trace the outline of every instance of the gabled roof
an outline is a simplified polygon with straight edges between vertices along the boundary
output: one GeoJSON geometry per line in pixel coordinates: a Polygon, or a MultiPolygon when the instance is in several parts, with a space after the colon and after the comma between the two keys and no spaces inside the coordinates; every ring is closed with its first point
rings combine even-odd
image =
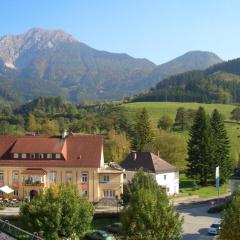
{"type": "Polygon", "coordinates": [[[126,158],[121,164],[121,165],[124,169],[132,171],[137,170],[141,168],[143,168],[144,171],[156,173],[161,173],[174,172],[178,171],[176,167],[170,164],[156,155],[150,152],[134,152],[129,154],[126,158]]]}
{"type": "Polygon", "coordinates": [[[62,167],[83,167],[98,168],[101,166],[101,162],[103,146],[103,137],[94,135],[75,135],[69,134],[66,138],[62,138],[57,136],[53,137],[45,136],[0,136],[0,165],[16,166],[37,167],[57,166],[62,167]],[[64,159],[38,159],[12,159],[13,153],[61,153],[64,157],[64,159]]]}

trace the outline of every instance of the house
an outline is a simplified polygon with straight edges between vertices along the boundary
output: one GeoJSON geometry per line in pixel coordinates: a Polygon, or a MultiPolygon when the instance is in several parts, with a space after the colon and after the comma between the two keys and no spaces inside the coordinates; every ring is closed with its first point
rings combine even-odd
{"type": "Polygon", "coordinates": [[[236,190],[240,189],[240,169],[238,168],[234,170],[234,174],[230,177],[231,185],[231,193],[233,194],[236,190]]]}
{"type": "Polygon", "coordinates": [[[131,152],[121,164],[121,166],[125,169],[124,178],[124,184],[127,184],[133,177],[137,170],[141,168],[146,172],[153,174],[156,179],[157,183],[161,186],[166,189],[167,194],[170,195],[178,194],[179,192],[179,173],[176,167],[170,164],[162,159],[158,156],[150,152],[131,152]]]}
{"type": "Polygon", "coordinates": [[[103,136],[68,134],[70,135],[56,136],[0,136],[0,187],[6,185],[15,190],[12,197],[21,199],[28,198],[32,198],[42,190],[49,187],[53,184],[60,184],[69,181],[77,185],[80,192],[87,197],[92,202],[97,202],[103,198],[115,198],[121,195],[123,190],[123,170],[115,165],[104,163],[103,144],[103,136]]]}

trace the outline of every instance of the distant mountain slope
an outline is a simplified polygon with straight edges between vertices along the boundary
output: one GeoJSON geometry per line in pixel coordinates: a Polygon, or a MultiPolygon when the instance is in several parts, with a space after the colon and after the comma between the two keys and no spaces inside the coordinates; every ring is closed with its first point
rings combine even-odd
{"type": "Polygon", "coordinates": [[[147,93],[140,94],[132,101],[166,101],[189,102],[207,102],[230,103],[240,103],[240,58],[215,65],[209,68],[204,71],[192,71],[173,76],[165,79],[161,81],[153,88],[147,93]]]}
{"type": "Polygon", "coordinates": [[[220,63],[223,61],[215,54],[210,52],[202,51],[190,51],[183,55],[174,59],[171,61],[161,65],[157,66],[152,72],[146,79],[147,82],[155,83],[155,84],[167,77],[178,74],[193,70],[204,70],[209,67],[218,63],[220,63]]]}
{"type": "Polygon", "coordinates": [[[0,73],[12,82],[12,89],[24,100],[30,100],[38,96],[63,95],[73,101],[78,102],[83,99],[117,99],[128,95],[132,95],[148,89],[163,78],[182,72],[195,69],[203,69],[222,60],[215,55],[207,52],[190,52],[168,63],[158,66],[146,59],[137,59],[125,54],[119,54],[96,50],[77,40],[69,34],[61,30],[48,30],[33,28],[27,32],[16,36],[10,35],[4,36],[0,38],[0,73]]]}

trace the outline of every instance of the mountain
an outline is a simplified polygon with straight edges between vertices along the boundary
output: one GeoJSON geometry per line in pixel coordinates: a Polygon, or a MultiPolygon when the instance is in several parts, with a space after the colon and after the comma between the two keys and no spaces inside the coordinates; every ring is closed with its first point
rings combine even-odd
{"type": "Polygon", "coordinates": [[[148,89],[153,86],[160,80],[167,76],[173,75],[187,70],[202,69],[221,61],[216,55],[206,52],[190,52],[168,63],[158,66],[146,59],[142,59],[134,58],[128,55],[96,50],[81,42],[69,34],[61,30],[49,30],[34,28],[25,33],[14,36],[10,35],[4,36],[0,38],[0,75],[9,80],[9,86],[22,101],[27,101],[39,96],[56,96],[61,95],[67,97],[70,101],[78,102],[84,99],[117,99],[129,95],[133,95],[148,89]]]}
{"type": "Polygon", "coordinates": [[[240,58],[229,61],[217,64],[206,69],[202,71],[198,70],[186,72],[181,74],[172,76],[161,81],[153,88],[147,93],[140,94],[133,99],[133,101],[164,101],[187,102],[202,102],[211,103],[215,102],[220,103],[240,103],[240,58]]]}
{"type": "Polygon", "coordinates": [[[183,55],[174,59],[173,60],[161,65],[157,66],[152,72],[146,79],[145,81],[154,84],[154,85],[160,81],[170,76],[175,75],[189,71],[194,70],[203,70],[211,66],[222,62],[223,60],[219,58],[216,54],[210,52],[202,51],[190,51],[183,55]]]}

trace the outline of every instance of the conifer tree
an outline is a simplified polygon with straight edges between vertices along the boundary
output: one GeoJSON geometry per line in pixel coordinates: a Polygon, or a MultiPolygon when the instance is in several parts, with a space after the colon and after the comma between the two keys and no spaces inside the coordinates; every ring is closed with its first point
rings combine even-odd
{"type": "Polygon", "coordinates": [[[153,138],[153,133],[150,120],[147,112],[146,108],[143,108],[141,112],[137,113],[136,118],[136,123],[134,128],[135,132],[134,135],[133,144],[135,149],[141,151],[145,145],[152,142],[153,138]]]}
{"type": "Polygon", "coordinates": [[[199,180],[201,185],[206,185],[209,178],[212,174],[213,164],[213,159],[214,149],[212,137],[212,133],[209,119],[205,112],[204,108],[200,107],[196,113],[193,125],[190,130],[190,138],[188,144],[188,175],[195,178],[197,180],[199,180]]]}
{"type": "Polygon", "coordinates": [[[213,159],[215,166],[219,166],[220,168],[220,178],[222,182],[226,181],[230,175],[232,171],[232,164],[229,157],[229,151],[230,147],[229,144],[229,140],[227,136],[227,133],[225,128],[223,119],[221,115],[218,111],[219,110],[215,109],[212,114],[211,119],[211,125],[213,136],[214,155],[214,159],[213,159]]]}

